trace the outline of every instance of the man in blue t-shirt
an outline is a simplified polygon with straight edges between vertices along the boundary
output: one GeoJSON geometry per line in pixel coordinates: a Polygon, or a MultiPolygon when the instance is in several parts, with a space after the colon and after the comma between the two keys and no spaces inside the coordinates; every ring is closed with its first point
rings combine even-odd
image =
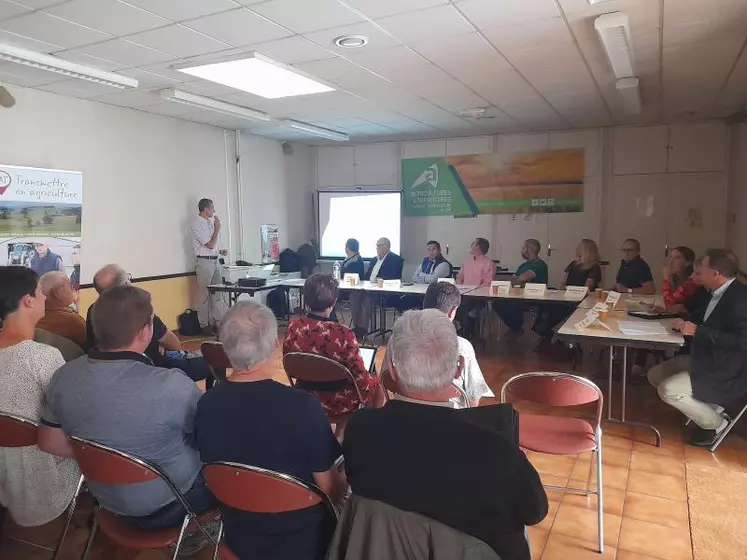
{"type": "MultiPolygon", "coordinates": [[[[513,285],[519,284],[523,286],[528,283],[548,284],[548,266],[539,256],[541,245],[536,239],[527,239],[522,248],[521,255],[525,260],[517,269],[511,280],[513,285]]],[[[506,299],[493,302],[493,307],[509,330],[509,336],[517,336],[523,334],[524,311],[526,307],[526,302],[515,300],[506,299]]]]}
{"type": "MultiPolygon", "coordinates": [[[[194,426],[196,442],[203,463],[226,461],[249,465],[288,474],[319,487],[335,502],[341,498],[347,487],[344,476],[335,465],[342,452],[318,399],[310,393],[274,381],[275,369],[271,361],[277,345],[277,323],[272,310],[250,299],[233,306],[224,317],[220,326],[220,339],[233,368],[232,376],[205,394],[198,403],[194,426]]],[[[270,558],[274,560],[323,559],[334,529],[334,524],[322,505],[276,514],[256,514],[223,507],[222,512],[227,545],[239,558],[270,558]]]]}

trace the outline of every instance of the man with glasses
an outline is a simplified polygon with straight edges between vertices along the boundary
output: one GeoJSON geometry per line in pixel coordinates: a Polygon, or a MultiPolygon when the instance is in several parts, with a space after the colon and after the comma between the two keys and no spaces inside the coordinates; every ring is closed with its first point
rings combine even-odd
{"type": "Polygon", "coordinates": [[[624,241],[621,247],[622,259],[620,267],[617,274],[615,290],[621,293],[649,295],[655,294],[656,290],[653,279],[650,267],[640,256],[641,250],[639,241],[631,238],[624,241]]]}
{"type": "Polygon", "coordinates": [[[723,416],[724,408],[733,405],[742,406],[747,395],[747,287],[738,281],[739,263],[733,252],[723,249],[710,249],[696,261],[694,277],[711,293],[707,303],[693,313],[691,321],[677,320],[674,324],[690,342],[690,353],[677,356],[652,368],[648,373],[648,380],[656,388],[661,399],[687,416],[696,426],[689,443],[701,447],[711,447],[728,426],[728,420],[723,416]]]}
{"type": "MultiPolygon", "coordinates": [[[[401,279],[403,264],[402,258],[391,251],[391,243],[389,239],[381,237],[376,243],[377,258],[371,260],[363,279],[373,282],[379,280],[390,280],[401,279]]],[[[351,296],[351,309],[354,326],[354,331],[359,338],[366,334],[370,325],[370,321],[378,296],[374,294],[355,292],[351,296]]]]}

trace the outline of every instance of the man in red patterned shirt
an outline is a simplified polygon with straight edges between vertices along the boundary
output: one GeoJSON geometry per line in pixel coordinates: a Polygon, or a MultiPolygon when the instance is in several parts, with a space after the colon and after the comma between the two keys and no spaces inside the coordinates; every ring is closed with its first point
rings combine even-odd
{"type": "MultiPolygon", "coordinates": [[[[308,278],[304,286],[304,300],[310,311],[307,315],[292,320],[288,326],[283,346],[283,354],[298,352],[317,354],[331,359],[342,364],[351,372],[363,399],[363,405],[367,405],[373,400],[379,386],[378,378],[367,371],[359,351],[359,344],[352,330],[346,326],[329,319],[338,297],[338,282],[329,275],[316,274],[308,278]]],[[[343,415],[357,410],[359,406],[357,395],[343,383],[331,385],[328,390],[310,390],[319,398],[326,413],[331,416],[343,415]]]]}

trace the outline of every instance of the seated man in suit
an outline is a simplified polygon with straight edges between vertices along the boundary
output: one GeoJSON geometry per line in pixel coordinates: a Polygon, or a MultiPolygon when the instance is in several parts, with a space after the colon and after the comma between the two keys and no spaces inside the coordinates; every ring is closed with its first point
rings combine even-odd
{"type": "MultiPolygon", "coordinates": [[[[380,238],[376,244],[377,257],[370,262],[363,279],[369,281],[401,279],[403,264],[401,257],[391,251],[391,241],[386,238],[380,238]]],[[[351,295],[352,314],[354,327],[357,337],[368,332],[373,311],[378,300],[378,296],[374,294],[366,294],[354,291],[351,295]]]]}
{"type": "Polygon", "coordinates": [[[51,271],[42,275],[39,281],[42,292],[46,297],[45,306],[45,316],[37,323],[37,327],[73,342],[84,350],[88,349],[86,333],[86,321],[75,311],[71,308],[76,298],[70,281],[65,272],[57,271],[51,271]]]}
{"type": "Polygon", "coordinates": [[[738,260],[732,252],[722,249],[710,249],[696,261],[695,270],[696,281],[712,293],[706,306],[694,312],[691,321],[677,320],[674,325],[690,340],[690,355],[682,354],[649,370],[648,378],[662,400],[680,411],[698,426],[689,441],[693,446],[710,447],[727,427],[727,419],[722,416],[723,408],[733,404],[742,404],[747,394],[747,287],[736,280],[739,268],[738,260]]]}
{"type": "Polygon", "coordinates": [[[389,504],[401,510],[418,513],[482,540],[497,552],[502,560],[529,560],[530,552],[524,532],[526,526],[538,523],[547,515],[548,501],[537,472],[517,445],[498,432],[470,421],[467,415],[472,410],[455,410],[449,399],[451,382],[461,373],[463,361],[460,357],[456,331],[448,316],[435,309],[407,312],[395,323],[389,345],[389,372],[397,387],[395,398],[380,409],[361,409],[349,419],[343,446],[347,477],[354,494],[389,504]],[[475,454],[479,449],[479,460],[470,460],[475,454]]]}
{"type": "MultiPolygon", "coordinates": [[[[528,283],[548,284],[548,267],[545,261],[540,258],[541,244],[535,239],[527,239],[522,248],[521,254],[525,261],[517,269],[511,279],[512,285],[519,284],[523,286],[528,283]]],[[[518,336],[523,334],[524,311],[526,307],[525,301],[505,299],[493,302],[493,308],[498,314],[509,330],[508,335],[518,336]]]]}

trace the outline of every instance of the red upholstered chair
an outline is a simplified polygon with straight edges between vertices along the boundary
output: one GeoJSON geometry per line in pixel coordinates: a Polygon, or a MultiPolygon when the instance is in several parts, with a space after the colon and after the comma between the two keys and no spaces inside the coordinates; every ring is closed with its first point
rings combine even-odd
{"type": "MultiPolygon", "coordinates": [[[[449,399],[458,403],[460,408],[468,408],[470,404],[467,396],[463,389],[454,383],[452,383],[449,399]]],[[[398,389],[388,370],[386,370],[381,373],[380,381],[385,390],[386,398],[387,403],[390,400],[389,393],[396,394],[398,389]]]]}
{"type": "MultiPolygon", "coordinates": [[[[283,365],[291,387],[303,388],[298,382],[307,382],[311,384],[324,383],[334,383],[347,382],[344,388],[354,391],[359,403],[359,409],[362,405],[363,398],[352,374],[345,366],[329,358],[311,353],[293,352],[283,355],[283,365]]],[[[348,419],[353,413],[341,415],[328,415],[329,422],[335,425],[335,434],[340,436],[348,419]]],[[[335,394],[340,390],[334,390],[335,394]]]]}
{"type": "MultiPolygon", "coordinates": [[[[229,462],[216,462],[204,466],[204,472],[208,487],[222,505],[241,511],[256,513],[283,513],[307,508],[319,504],[323,504],[328,514],[337,520],[337,513],[329,497],[319,488],[293,476],[257,467],[229,462]]],[[[223,526],[221,522],[214,559],[218,559],[218,552],[223,560],[240,560],[225,544],[220,543],[223,534],[223,526]]]]}
{"type": "Polygon", "coordinates": [[[200,351],[211,372],[213,377],[216,382],[221,382],[226,380],[226,370],[232,368],[224,349],[222,343],[215,341],[206,341],[201,344],[200,351]]]}
{"type": "Polygon", "coordinates": [[[598,497],[598,551],[603,553],[603,504],[601,415],[603,406],[603,396],[601,391],[593,382],[581,377],[565,373],[539,372],[519,374],[508,380],[501,390],[501,402],[507,402],[507,397],[547,406],[560,407],[577,406],[596,402],[596,411],[592,422],[578,418],[519,413],[519,443],[521,447],[537,452],[556,455],[577,454],[590,451],[596,454],[597,472],[596,490],[590,490],[588,481],[585,489],[545,485],[546,488],[563,490],[586,495],[595,493],[598,497]]]}
{"type": "MultiPolygon", "coordinates": [[[[37,446],[37,437],[38,423],[27,418],[20,416],[7,413],[0,413],[0,447],[11,448],[37,446]]],[[[76,490],[66,512],[66,519],[60,536],[54,551],[53,560],[56,560],[60,555],[63,543],[67,534],[82,486],[84,479],[81,475],[76,490]]]]}
{"type": "Polygon", "coordinates": [[[125,548],[143,550],[164,548],[175,544],[173,559],[177,558],[184,535],[200,529],[212,543],[216,543],[202,525],[206,522],[218,517],[219,512],[214,509],[197,517],[182,493],[165,473],[160,468],[136,457],[93,442],[71,436],[70,440],[73,448],[75,458],[81,471],[88,481],[111,485],[123,485],[153,481],[160,479],[164,481],[187,512],[180,527],[158,530],[143,530],[123,521],[121,517],[106,511],[99,506],[95,506],[93,525],[82,558],[86,558],[99,527],[116,544],[125,548]]]}

